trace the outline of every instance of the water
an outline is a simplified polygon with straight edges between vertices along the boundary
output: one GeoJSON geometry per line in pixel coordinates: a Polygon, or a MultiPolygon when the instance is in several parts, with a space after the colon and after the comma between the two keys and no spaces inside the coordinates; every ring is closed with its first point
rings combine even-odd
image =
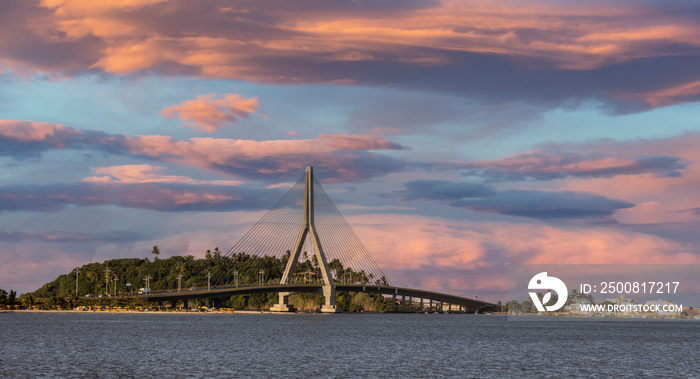
{"type": "Polygon", "coordinates": [[[298,377],[587,377],[604,376],[629,377],[700,377],[699,345],[700,341],[700,323],[696,320],[613,320],[602,322],[553,321],[508,321],[506,317],[483,315],[362,314],[311,315],[307,314],[121,314],[1,313],[0,318],[0,376],[16,378],[31,377],[298,377]]]}

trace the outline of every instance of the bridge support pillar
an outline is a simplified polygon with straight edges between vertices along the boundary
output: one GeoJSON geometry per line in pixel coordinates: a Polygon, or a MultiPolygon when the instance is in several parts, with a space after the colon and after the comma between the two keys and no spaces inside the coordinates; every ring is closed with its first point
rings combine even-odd
{"type": "Polygon", "coordinates": [[[292,293],[286,292],[280,292],[279,295],[279,300],[278,304],[274,304],[270,309],[271,312],[294,312],[297,310],[293,306],[289,305],[289,295],[292,293]]]}
{"type": "Polygon", "coordinates": [[[402,299],[401,303],[402,307],[401,307],[403,311],[406,311],[407,307],[406,302],[406,296],[404,295],[402,295],[402,299]]]}
{"type": "Polygon", "coordinates": [[[335,299],[336,293],[334,285],[325,285],[323,288],[323,292],[325,299],[325,304],[322,306],[321,311],[323,313],[341,313],[343,310],[335,305],[335,299]]]}
{"type": "Polygon", "coordinates": [[[420,300],[419,309],[420,312],[423,312],[424,311],[423,300],[424,300],[421,296],[420,300]]]}
{"type": "Polygon", "coordinates": [[[392,296],[392,311],[396,312],[396,294],[395,292],[392,296]]]}

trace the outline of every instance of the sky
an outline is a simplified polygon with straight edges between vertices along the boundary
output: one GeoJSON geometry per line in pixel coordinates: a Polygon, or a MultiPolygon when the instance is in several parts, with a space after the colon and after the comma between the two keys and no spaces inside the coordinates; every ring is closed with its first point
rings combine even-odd
{"type": "Polygon", "coordinates": [[[228,249],[285,193],[309,165],[392,284],[504,301],[509,264],[700,264],[700,124],[700,5],[690,0],[653,1],[349,0],[262,1],[182,0],[6,0],[0,2],[0,288],[29,292],[80,265],[117,258],[146,257],[157,244],[162,257],[190,254],[202,258],[206,249],[228,249]]]}

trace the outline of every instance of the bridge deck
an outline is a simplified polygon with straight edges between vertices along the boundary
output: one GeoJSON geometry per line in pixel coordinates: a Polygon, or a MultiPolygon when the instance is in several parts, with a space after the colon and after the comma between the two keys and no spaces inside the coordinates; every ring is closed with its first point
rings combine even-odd
{"type": "MultiPolygon", "coordinates": [[[[199,288],[184,290],[172,290],[132,296],[143,298],[149,301],[171,301],[206,298],[221,298],[236,295],[253,294],[257,293],[302,292],[322,293],[322,284],[289,284],[285,285],[275,284],[259,286],[259,285],[215,287],[210,290],[199,288]]],[[[470,310],[483,311],[497,311],[497,305],[479,300],[447,294],[417,289],[384,286],[349,284],[338,284],[335,291],[376,293],[386,295],[407,296],[448,303],[465,307],[470,310]]]]}

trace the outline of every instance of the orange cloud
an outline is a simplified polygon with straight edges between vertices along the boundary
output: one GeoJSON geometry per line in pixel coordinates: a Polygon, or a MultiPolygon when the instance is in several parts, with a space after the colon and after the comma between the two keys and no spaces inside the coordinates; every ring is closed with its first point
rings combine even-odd
{"type": "Polygon", "coordinates": [[[188,1],[170,0],[124,1],[46,0],[42,2],[17,2],[3,9],[15,23],[6,23],[0,29],[0,39],[5,41],[0,52],[0,69],[28,77],[41,72],[54,79],[94,71],[120,75],[143,75],[158,74],[290,84],[322,83],[372,85],[397,85],[413,88],[464,93],[487,102],[527,101],[559,105],[573,98],[577,103],[592,100],[622,112],[695,100],[698,96],[676,96],[677,91],[695,93],[695,87],[689,84],[699,80],[695,50],[700,44],[700,26],[679,5],[660,10],[649,2],[604,3],[600,1],[564,4],[541,0],[527,2],[474,0],[468,1],[354,3],[343,1],[312,7],[287,2],[275,7],[249,1],[224,8],[215,0],[188,1]]]}
{"type": "Polygon", "coordinates": [[[199,131],[213,132],[230,124],[237,122],[239,118],[248,118],[250,114],[255,114],[258,102],[256,97],[245,99],[237,94],[225,94],[218,98],[216,94],[210,94],[206,95],[199,95],[193,100],[189,100],[177,105],[164,108],[161,113],[162,117],[173,118],[177,117],[186,123],[184,125],[199,131]]]}
{"type": "Polygon", "coordinates": [[[353,61],[382,60],[388,50],[397,62],[410,62],[420,65],[442,65],[451,62],[445,52],[462,51],[544,59],[561,68],[591,69],[612,60],[618,61],[666,54],[653,48],[655,43],[700,45],[700,27],[694,23],[660,17],[653,10],[638,6],[608,4],[602,7],[571,3],[554,5],[546,2],[530,2],[526,5],[509,1],[443,1],[436,5],[387,11],[381,18],[370,9],[350,12],[321,10],[265,9],[252,5],[239,9],[211,6],[206,3],[196,10],[202,13],[178,23],[185,30],[194,30],[181,35],[160,29],[147,17],[127,17],[131,14],[141,14],[165,21],[178,21],[181,4],[159,0],[138,1],[124,0],[111,2],[74,0],[43,0],[41,5],[54,11],[55,27],[71,40],[91,35],[105,39],[104,57],[96,66],[115,73],[133,72],[150,68],[167,60],[191,67],[208,76],[235,78],[280,80],[275,74],[259,72],[246,63],[257,57],[315,55],[322,61],[353,61]],[[233,21],[232,28],[251,21],[249,17],[262,14],[275,21],[267,25],[282,32],[240,37],[246,29],[202,33],[202,24],[225,20],[233,21]]]}
{"type": "Polygon", "coordinates": [[[53,10],[57,29],[65,34],[65,38],[72,39],[82,38],[90,35],[107,38],[129,35],[133,33],[138,29],[137,25],[126,18],[119,17],[119,14],[130,12],[159,3],[165,2],[169,0],[115,0],[105,1],[99,0],[95,1],[85,0],[41,0],[41,6],[53,10]]]}

